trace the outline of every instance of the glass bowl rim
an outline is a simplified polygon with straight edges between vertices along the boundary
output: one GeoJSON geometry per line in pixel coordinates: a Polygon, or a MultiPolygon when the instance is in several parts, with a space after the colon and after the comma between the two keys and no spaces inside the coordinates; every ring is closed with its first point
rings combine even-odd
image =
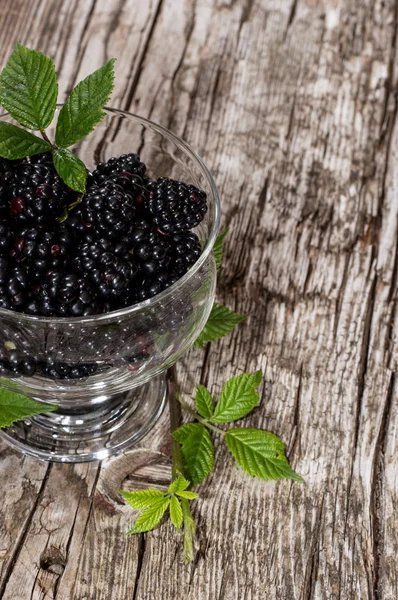
{"type": "MultiPolygon", "coordinates": [[[[11,309],[0,308],[0,317],[5,317],[14,320],[41,323],[70,325],[100,323],[131,315],[140,311],[144,308],[156,306],[186,284],[197,272],[205,262],[213,248],[219,229],[221,216],[220,199],[214,179],[205,163],[189,144],[166,128],[150,120],[130,112],[113,107],[105,106],[104,111],[108,113],[131,118],[135,121],[158,132],[181,148],[197,165],[209,184],[214,201],[215,208],[214,213],[214,219],[208,239],[201,255],[192,267],[176,282],[155,296],[136,304],[106,313],[88,316],[76,317],[51,317],[31,315],[10,310],[11,309]]],[[[0,117],[0,121],[7,117],[10,113],[2,113],[0,117]]],[[[63,104],[57,104],[58,109],[63,104]]]]}

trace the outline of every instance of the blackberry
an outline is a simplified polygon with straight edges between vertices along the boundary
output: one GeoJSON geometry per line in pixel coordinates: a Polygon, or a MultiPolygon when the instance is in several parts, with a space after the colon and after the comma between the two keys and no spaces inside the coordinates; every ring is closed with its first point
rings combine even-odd
{"type": "Polygon", "coordinates": [[[14,239],[14,235],[12,231],[6,223],[0,223],[0,256],[6,256],[8,251],[10,248],[14,239]]]}
{"type": "Polygon", "coordinates": [[[92,175],[92,179],[99,185],[110,179],[115,180],[120,177],[124,177],[128,179],[132,179],[135,184],[143,186],[147,183],[148,179],[146,172],[146,165],[140,161],[140,157],[137,155],[132,153],[130,154],[123,154],[118,158],[112,157],[107,162],[98,164],[92,175]]]}
{"type": "Polygon", "coordinates": [[[143,276],[151,276],[158,272],[167,268],[170,263],[170,257],[169,252],[170,248],[170,244],[167,237],[158,232],[149,224],[143,221],[134,224],[128,237],[128,241],[132,246],[131,252],[139,263],[140,271],[143,276]]]}
{"type": "Polygon", "coordinates": [[[174,232],[186,231],[197,226],[203,219],[207,211],[206,193],[193,186],[183,182],[167,178],[161,177],[157,181],[151,182],[147,185],[148,197],[145,204],[146,208],[161,231],[168,234],[174,232]]]}
{"type": "Polygon", "coordinates": [[[13,178],[9,177],[11,172],[7,171],[7,181],[2,187],[1,195],[3,200],[7,200],[9,208],[9,214],[13,222],[19,225],[46,225],[56,222],[66,204],[71,204],[77,195],[72,193],[62,181],[56,172],[50,156],[46,154],[39,157],[26,158],[21,161],[13,161],[13,178]]]}
{"type": "Polygon", "coordinates": [[[0,376],[16,377],[25,376],[32,377],[36,371],[36,361],[30,357],[21,355],[16,351],[14,350],[9,352],[6,356],[1,356],[0,361],[0,376]]]}
{"type": "Polygon", "coordinates": [[[178,234],[174,234],[170,236],[171,248],[171,262],[173,267],[173,271],[180,276],[184,275],[195,263],[201,255],[202,251],[201,245],[198,236],[192,232],[183,232],[178,234]]]}
{"type": "Polygon", "coordinates": [[[133,196],[129,193],[124,191],[123,187],[112,182],[108,182],[100,186],[94,186],[89,190],[82,203],[79,212],[82,220],[74,225],[80,228],[81,233],[84,233],[81,229],[82,224],[88,231],[92,230],[97,236],[104,237],[119,238],[128,233],[134,220],[136,213],[136,209],[133,196]]]}
{"type": "Polygon", "coordinates": [[[27,272],[24,267],[12,267],[6,259],[0,257],[0,307],[19,311],[23,310],[24,305],[29,297],[29,277],[27,272]]]}
{"type": "Polygon", "coordinates": [[[48,378],[65,380],[66,379],[75,379],[84,378],[89,376],[95,374],[98,369],[98,365],[94,364],[75,364],[69,365],[66,363],[50,360],[42,362],[40,366],[43,375],[48,378]]]}
{"type": "Polygon", "coordinates": [[[80,246],[74,261],[74,266],[78,273],[87,280],[90,281],[98,296],[102,300],[110,300],[120,298],[128,293],[128,289],[137,273],[138,268],[133,256],[129,253],[126,245],[122,243],[113,243],[105,238],[93,243],[86,243],[80,246]]]}
{"type": "Polygon", "coordinates": [[[63,269],[69,257],[73,240],[72,236],[65,226],[61,225],[54,231],[48,231],[43,228],[28,228],[20,230],[9,253],[16,263],[29,267],[34,281],[40,281],[48,271],[63,269]]]}

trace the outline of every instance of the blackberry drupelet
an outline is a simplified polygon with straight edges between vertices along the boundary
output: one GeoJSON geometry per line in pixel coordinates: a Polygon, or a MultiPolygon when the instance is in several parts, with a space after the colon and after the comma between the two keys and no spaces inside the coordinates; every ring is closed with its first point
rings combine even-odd
{"type": "Polygon", "coordinates": [[[145,204],[146,208],[161,231],[168,234],[176,232],[186,231],[195,227],[202,221],[207,211],[207,204],[205,192],[200,190],[194,186],[183,182],[167,178],[161,177],[157,181],[151,182],[147,185],[148,197],[145,204]]]}

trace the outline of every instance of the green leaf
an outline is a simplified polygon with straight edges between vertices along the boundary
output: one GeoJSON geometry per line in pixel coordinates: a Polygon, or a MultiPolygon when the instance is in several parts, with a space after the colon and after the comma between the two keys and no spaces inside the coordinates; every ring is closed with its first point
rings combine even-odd
{"type": "Polygon", "coordinates": [[[212,441],[207,430],[202,424],[196,423],[188,423],[175,430],[172,436],[182,445],[182,452],[187,473],[193,484],[198,484],[212,471],[214,463],[214,450],[212,441]]]}
{"type": "Polygon", "coordinates": [[[18,42],[15,46],[13,52],[0,77],[0,104],[9,112],[11,116],[24,126],[33,130],[45,129],[51,122],[55,113],[58,90],[55,68],[52,59],[39,52],[26,48],[18,42]]]}
{"type": "Polygon", "coordinates": [[[165,497],[153,501],[152,505],[140,515],[136,520],[133,527],[128,531],[128,534],[143,533],[152,530],[155,526],[159,524],[170,503],[170,499],[165,497]]]}
{"type": "Polygon", "coordinates": [[[180,502],[175,495],[170,498],[170,517],[173,524],[177,529],[180,529],[183,522],[183,514],[180,502]]]}
{"type": "Polygon", "coordinates": [[[196,499],[199,495],[197,493],[189,491],[182,491],[177,493],[178,496],[185,499],[192,500],[196,499]]]}
{"type": "Polygon", "coordinates": [[[87,136],[103,118],[105,114],[102,109],[110,97],[114,86],[114,65],[115,59],[112,59],[103,66],[84,79],[72,90],[60,112],[58,119],[56,131],[56,145],[63,147],[68,147],[87,136]]]}
{"type": "Polygon", "coordinates": [[[122,497],[127,501],[130,506],[137,510],[143,510],[152,506],[154,502],[157,502],[160,498],[164,498],[165,494],[159,490],[150,488],[148,489],[134,492],[122,491],[119,492],[122,497]]]}
{"type": "Polygon", "coordinates": [[[180,476],[171,483],[168,489],[169,494],[170,493],[174,493],[178,494],[188,488],[190,484],[190,482],[180,475],[180,476]]]}
{"type": "Polygon", "coordinates": [[[87,175],[87,171],[83,162],[69,150],[63,149],[59,149],[53,152],[53,158],[55,169],[62,179],[71,189],[85,194],[87,175]]]}
{"type": "Polygon", "coordinates": [[[0,428],[9,427],[15,422],[36,415],[56,411],[58,406],[37,402],[21,394],[0,388],[0,428]]]}
{"type": "Polygon", "coordinates": [[[238,324],[247,318],[247,315],[242,315],[235,313],[224,306],[215,303],[204,328],[197,339],[194,344],[195,347],[203,348],[206,343],[215,341],[229,334],[236,326],[238,324]]]}
{"type": "Polygon", "coordinates": [[[196,405],[197,411],[203,418],[209,419],[213,414],[214,409],[212,396],[207,388],[199,384],[196,391],[196,405]]]}
{"type": "Polygon", "coordinates": [[[226,230],[217,236],[213,249],[213,252],[215,256],[217,269],[218,271],[220,268],[222,263],[224,248],[225,239],[230,229],[226,229],[226,230]]]}
{"type": "Polygon", "coordinates": [[[23,129],[10,123],[4,122],[0,122],[0,156],[11,160],[23,158],[51,150],[51,146],[47,142],[23,129]]]}
{"type": "Polygon", "coordinates": [[[253,376],[249,373],[244,373],[228,380],[221,390],[220,398],[216,405],[216,408],[211,419],[212,423],[230,423],[248,415],[258,403],[259,399],[258,391],[255,389],[260,385],[262,377],[261,371],[256,371],[253,376]]]}
{"type": "Polygon", "coordinates": [[[237,428],[228,431],[225,436],[225,440],[229,449],[237,462],[249,475],[266,480],[290,479],[303,482],[302,477],[294,472],[291,468],[285,455],[285,447],[282,441],[275,435],[267,431],[250,428],[237,428]]]}

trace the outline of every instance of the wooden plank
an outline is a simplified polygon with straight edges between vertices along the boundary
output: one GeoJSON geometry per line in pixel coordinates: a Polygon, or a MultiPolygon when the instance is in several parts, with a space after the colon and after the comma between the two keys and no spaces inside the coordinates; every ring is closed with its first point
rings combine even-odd
{"type": "MultiPolygon", "coordinates": [[[[265,375],[261,405],[246,422],[275,431],[287,442],[290,460],[305,479],[306,484],[252,482],[237,470],[218,441],[216,473],[200,489],[202,499],[194,509],[199,531],[195,564],[186,567],[179,564],[179,535],[167,525],[146,536],[123,538],[132,516],[114,492],[121,486],[166,485],[168,444],[166,414],[140,448],[105,463],[96,486],[93,467],[52,468],[42,487],[40,471],[30,500],[21,499],[7,486],[7,519],[21,505],[25,521],[4,547],[15,557],[1,599],[40,598],[107,600],[111,597],[209,599],[396,599],[398,586],[395,562],[397,539],[396,431],[397,427],[396,344],[397,201],[396,56],[397,13],[394,0],[280,2],[276,0],[201,1],[167,0],[154,4],[135,1],[62,3],[62,14],[54,16],[58,2],[10,2],[1,16],[8,25],[0,44],[5,55],[19,36],[61,59],[62,91],[109,56],[121,54],[116,100],[123,106],[165,124],[191,142],[212,168],[222,194],[224,222],[232,230],[219,287],[220,300],[251,317],[227,340],[212,345],[206,353],[193,349],[178,367],[187,395],[200,379],[217,393],[226,378],[248,369],[262,368],[265,375]],[[69,558],[62,574],[34,570],[46,548],[53,546],[69,558]],[[35,21],[32,38],[20,36],[30,14],[35,21]],[[46,510],[48,499],[59,495],[59,508],[46,510]],[[57,490],[71,487],[69,505],[57,490]]],[[[31,463],[14,472],[3,459],[1,470],[20,487],[31,463]]]]}

